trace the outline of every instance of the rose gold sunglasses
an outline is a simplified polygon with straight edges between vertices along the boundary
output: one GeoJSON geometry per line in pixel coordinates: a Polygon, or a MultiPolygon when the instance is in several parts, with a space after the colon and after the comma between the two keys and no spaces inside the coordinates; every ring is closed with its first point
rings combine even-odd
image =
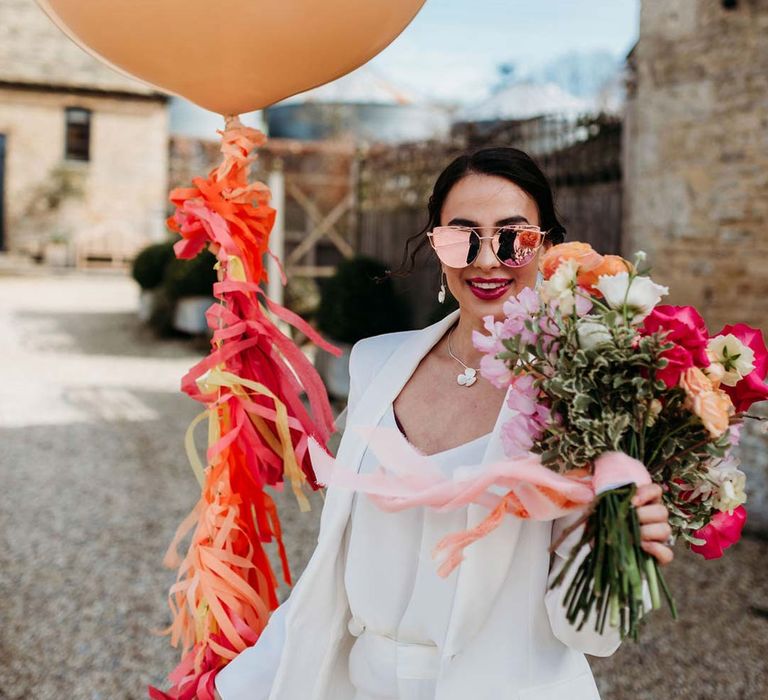
{"type": "Polygon", "coordinates": [[[439,226],[427,233],[432,247],[441,261],[447,266],[453,268],[462,268],[472,264],[479,254],[481,242],[487,239],[491,241],[491,248],[498,261],[507,267],[516,268],[529,264],[535,257],[549,231],[543,231],[537,226],[524,224],[520,225],[515,224],[498,227],[487,227],[495,232],[493,236],[480,236],[476,228],[464,226],[439,226]]]}

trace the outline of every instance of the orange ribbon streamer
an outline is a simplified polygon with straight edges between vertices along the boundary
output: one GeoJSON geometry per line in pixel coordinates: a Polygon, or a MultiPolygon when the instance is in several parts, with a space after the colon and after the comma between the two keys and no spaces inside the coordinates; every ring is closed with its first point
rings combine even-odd
{"type": "Polygon", "coordinates": [[[310,508],[304,488],[318,489],[307,448],[310,437],[324,446],[334,428],[333,415],[320,377],[302,351],[270,320],[266,311],[300,330],[319,347],[336,355],[341,351],[325,341],[301,318],[267,298],[259,285],[268,280],[263,258],[269,252],[268,237],[276,217],[266,185],[248,182],[247,169],[255,157],[250,151],[266,141],[261,131],[243,126],[237,117],[229,117],[222,135],[223,162],[204,178],[194,178],[192,187],[175,189],[169,196],[176,209],[167,225],[182,237],[174,246],[178,258],[192,258],[207,246],[216,256],[219,281],[213,288],[218,302],[205,314],[213,334],[211,353],[182,379],[182,390],[206,406],[206,411],[192,423],[186,437],[187,452],[202,489],[200,501],[179,527],[164,560],[167,565],[178,568],[178,576],[169,593],[171,644],[182,648],[182,661],[169,677],[173,685],[167,692],[150,687],[148,695],[156,700],[213,700],[215,674],[241,651],[256,641],[278,603],[276,591],[278,584],[263,545],[276,541],[286,584],[292,583],[276,507],[265,486],[281,488],[287,477],[302,510],[310,508]],[[195,451],[193,430],[207,416],[209,432],[205,467],[195,451]],[[191,541],[184,558],[178,556],[178,546],[191,532],[191,541]],[[306,394],[310,410],[306,410],[301,394],[306,394]]]}

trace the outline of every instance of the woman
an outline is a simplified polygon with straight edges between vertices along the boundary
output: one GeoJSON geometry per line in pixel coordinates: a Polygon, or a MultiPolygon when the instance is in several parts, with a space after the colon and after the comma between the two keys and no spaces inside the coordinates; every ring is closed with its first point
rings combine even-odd
{"type": "MultiPolygon", "coordinates": [[[[241,654],[217,676],[216,686],[223,700],[498,700],[598,700],[599,696],[585,654],[610,656],[621,642],[613,627],[598,635],[592,619],[578,631],[566,621],[561,599],[577,566],[572,567],[563,585],[548,592],[547,587],[581,533],[572,532],[550,560],[548,546],[580,513],[546,523],[507,517],[498,529],[466,549],[464,562],[446,579],[439,578],[429,552],[443,535],[476,525],[488,514],[480,505],[442,514],[424,508],[384,514],[368,500],[341,489],[328,488],[317,548],[287,601],[277,609],[256,645],[241,654]]],[[[432,243],[442,265],[440,299],[447,285],[460,308],[424,330],[385,334],[361,341],[353,347],[350,360],[351,386],[346,429],[337,453],[338,466],[366,473],[377,465],[357,427],[375,425],[397,427],[401,447],[430,457],[442,470],[502,458],[500,427],[509,415],[504,391],[494,387],[477,373],[480,357],[471,340],[473,330],[483,331],[483,318],[491,313],[500,320],[504,300],[536,284],[538,260],[543,250],[562,239],[564,231],[556,218],[551,190],[542,172],[526,154],[513,148],[493,148],[455,159],[439,177],[429,202],[429,224],[416,238],[418,248],[432,243]],[[518,235],[523,231],[543,234],[535,249],[521,252],[518,235]]],[[[658,485],[639,488],[635,498],[645,550],[666,565],[674,556],[664,541],[671,532],[658,485]]]]}

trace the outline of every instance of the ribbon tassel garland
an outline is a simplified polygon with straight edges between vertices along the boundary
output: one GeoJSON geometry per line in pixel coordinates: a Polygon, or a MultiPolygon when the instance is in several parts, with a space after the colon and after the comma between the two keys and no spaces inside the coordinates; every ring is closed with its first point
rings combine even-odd
{"type": "Polygon", "coordinates": [[[169,677],[174,686],[166,692],[150,687],[148,695],[156,700],[213,700],[214,675],[242,650],[256,642],[277,602],[278,581],[262,545],[276,541],[286,585],[292,583],[276,507],[264,486],[281,487],[287,478],[302,510],[309,510],[305,488],[318,489],[308,450],[309,438],[324,446],[334,429],[333,416],[320,376],[299,348],[275,326],[265,311],[296,328],[322,349],[339,356],[340,350],[326,342],[301,318],[267,298],[260,285],[268,280],[263,255],[272,255],[267,243],[275,217],[266,185],[248,182],[248,168],[255,158],[251,151],[266,142],[262,132],[242,125],[237,117],[228,117],[222,134],[222,163],[205,178],[194,178],[192,187],[175,189],[169,197],[177,209],[167,224],[182,237],[174,246],[178,258],[192,258],[207,246],[217,257],[218,282],[213,291],[218,301],[205,315],[213,333],[211,353],[182,379],[182,390],[207,408],[192,424],[186,437],[186,449],[202,490],[200,501],[179,527],[165,557],[166,565],[179,568],[177,580],[168,597],[174,620],[168,630],[172,645],[182,647],[182,661],[169,677]],[[207,416],[209,429],[205,466],[195,451],[193,429],[207,416]],[[183,559],[176,553],[180,544],[191,533],[191,542],[183,559]],[[305,409],[301,394],[305,392],[310,410],[305,409]]]}

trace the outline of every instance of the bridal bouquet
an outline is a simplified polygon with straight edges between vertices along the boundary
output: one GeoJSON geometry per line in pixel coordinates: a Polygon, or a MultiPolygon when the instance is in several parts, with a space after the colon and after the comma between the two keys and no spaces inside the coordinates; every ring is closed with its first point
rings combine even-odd
{"type": "MultiPolygon", "coordinates": [[[[474,332],[473,343],[484,352],[480,373],[497,386],[509,388],[508,403],[516,412],[501,429],[505,452],[511,458],[537,454],[544,466],[560,474],[589,473],[600,456],[609,452],[623,452],[644,465],[651,479],[661,485],[674,538],[683,537],[693,551],[712,559],[740,537],[745,518],[745,476],[732,454],[746,412],[753,403],[768,398],[768,352],[760,332],[743,324],[730,325],[711,335],[696,308],[659,304],[668,289],[655,283],[642,268],[645,254],[639,253],[633,264],[617,256],[601,256],[585,243],[574,242],[553,246],[541,260],[543,280],[537,291],[527,288],[504,304],[504,321],[485,318],[486,334],[474,332]]],[[[563,598],[570,623],[583,625],[596,607],[596,627],[601,633],[607,620],[625,636],[637,637],[638,623],[644,612],[642,581],[647,581],[654,609],[661,606],[660,589],[676,618],[675,605],[654,558],[640,547],[640,528],[631,500],[637,485],[629,483],[598,493],[569,532],[584,523],[583,537],[550,587],[559,585],[583,545],[592,544],[563,598]]]]}

